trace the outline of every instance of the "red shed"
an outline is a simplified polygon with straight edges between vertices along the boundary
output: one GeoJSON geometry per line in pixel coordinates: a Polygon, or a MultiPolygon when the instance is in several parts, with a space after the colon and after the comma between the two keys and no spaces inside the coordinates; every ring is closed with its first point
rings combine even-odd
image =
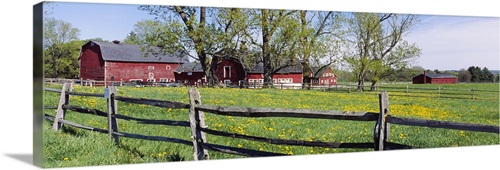
{"type": "MultiPolygon", "coordinates": [[[[302,73],[303,73],[301,65],[297,65],[295,66],[290,66],[282,69],[272,75],[273,82],[276,86],[280,86],[282,83],[284,87],[288,87],[301,88],[303,80],[303,76],[302,73]]],[[[249,86],[251,86],[255,84],[260,85],[262,85],[264,81],[263,70],[263,65],[264,64],[260,63],[254,67],[250,70],[248,71],[247,75],[247,79],[249,86]]]]}
{"type": "Polygon", "coordinates": [[[314,67],[310,68],[313,70],[309,70],[307,76],[304,76],[304,83],[305,83],[313,85],[320,85],[324,86],[333,85],[337,84],[337,77],[333,72],[329,66],[324,66],[326,67],[314,67]]]}
{"type": "Polygon", "coordinates": [[[453,75],[447,74],[424,74],[426,73],[415,76],[412,78],[413,84],[454,84],[458,82],[458,77],[453,75]]]}
{"type": "Polygon", "coordinates": [[[182,83],[186,85],[202,85],[207,83],[207,79],[201,66],[199,63],[184,63],[179,66],[175,71],[175,78],[177,81],[182,83]]]}
{"type": "Polygon", "coordinates": [[[80,61],[80,78],[85,80],[110,81],[112,78],[116,81],[132,81],[136,80],[153,82],[160,81],[175,81],[175,77],[173,72],[180,64],[188,62],[188,56],[180,53],[163,53],[159,47],[151,46],[146,46],[126,44],[121,43],[116,40],[112,42],[102,42],[90,41],[82,46],[79,59],[80,61]]]}

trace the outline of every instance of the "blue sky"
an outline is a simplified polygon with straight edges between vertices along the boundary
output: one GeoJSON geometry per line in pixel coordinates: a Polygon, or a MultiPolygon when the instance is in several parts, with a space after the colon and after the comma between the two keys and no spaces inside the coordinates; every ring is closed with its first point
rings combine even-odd
{"type": "MultiPolygon", "coordinates": [[[[487,67],[491,70],[500,70],[499,27],[499,17],[456,16],[436,15],[422,15],[421,19],[421,23],[406,39],[417,44],[423,50],[421,56],[413,65],[421,66],[427,69],[454,70],[472,66],[487,67]]],[[[113,4],[80,3],[69,2],[65,3],[52,3],[47,6],[49,12],[48,16],[69,22],[75,27],[81,30],[79,39],[102,38],[106,40],[123,40],[129,32],[133,30],[134,24],[142,20],[155,18],[146,12],[137,9],[138,5],[113,4]]]]}

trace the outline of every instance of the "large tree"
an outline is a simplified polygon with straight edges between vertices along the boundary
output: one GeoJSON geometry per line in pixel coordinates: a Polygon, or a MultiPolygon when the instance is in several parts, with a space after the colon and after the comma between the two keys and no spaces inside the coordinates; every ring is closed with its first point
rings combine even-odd
{"type": "MultiPolygon", "coordinates": [[[[151,15],[155,15],[158,19],[153,22],[158,22],[160,28],[153,32],[145,35],[146,39],[145,43],[163,47],[166,52],[182,52],[200,63],[208,79],[209,85],[216,85],[218,82],[215,73],[215,67],[220,62],[219,58],[225,55],[232,54],[239,47],[242,42],[237,40],[242,36],[241,29],[246,29],[245,22],[246,15],[242,15],[242,9],[230,8],[217,8],[197,7],[175,6],[152,6],[146,5],[139,8],[141,10],[148,11],[151,15]]],[[[136,31],[137,35],[141,37],[140,31],[136,31]]]]}
{"type": "Polygon", "coordinates": [[[300,30],[298,39],[299,45],[295,48],[299,49],[298,59],[302,61],[303,71],[306,82],[310,80],[311,76],[316,77],[320,70],[325,67],[330,67],[332,63],[334,63],[338,56],[340,48],[339,45],[341,43],[340,38],[336,38],[342,36],[342,32],[341,27],[343,18],[341,13],[331,11],[327,12],[319,11],[310,11],[304,10],[299,12],[300,30]],[[314,67],[319,68],[315,70],[311,69],[314,67]]]}
{"type": "Polygon", "coordinates": [[[298,11],[293,10],[269,9],[257,9],[251,10],[247,13],[251,16],[249,20],[250,28],[245,31],[246,39],[250,44],[252,49],[254,48],[262,54],[253,60],[256,62],[262,63],[263,67],[264,87],[268,87],[273,85],[272,75],[284,68],[292,66],[293,67],[298,65],[297,56],[298,51],[297,44],[299,35],[297,31],[300,26],[299,22],[297,19],[298,11]]]}
{"type": "Polygon", "coordinates": [[[80,31],[79,29],[74,27],[69,23],[61,20],[57,20],[53,18],[46,18],[44,25],[44,63],[45,77],[62,78],[74,78],[78,77],[78,56],[80,48],[82,44],[81,40],[77,42],[80,31]]]}
{"type": "Polygon", "coordinates": [[[358,83],[358,90],[363,90],[364,82],[371,81],[373,91],[377,82],[386,77],[392,74],[395,70],[403,68],[407,66],[420,55],[420,50],[415,44],[411,44],[403,39],[415,26],[418,22],[418,17],[414,15],[386,14],[372,13],[354,13],[350,15],[348,29],[349,34],[345,39],[351,44],[346,47],[352,52],[345,58],[346,63],[350,66],[351,70],[355,76],[358,83]]]}

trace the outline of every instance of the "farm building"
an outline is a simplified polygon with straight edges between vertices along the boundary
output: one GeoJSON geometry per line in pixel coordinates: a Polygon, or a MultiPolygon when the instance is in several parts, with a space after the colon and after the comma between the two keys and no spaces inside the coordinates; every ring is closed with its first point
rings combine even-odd
{"type": "Polygon", "coordinates": [[[102,42],[90,41],[82,46],[79,59],[80,61],[80,78],[84,80],[111,81],[112,79],[115,81],[138,81],[149,82],[164,81],[166,82],[175,81],[174,71],[178,68],[180,64],[189,62],[187,56],[180,53],[166,53],[160,52],[160,48],[152,46],[148,47],[139,45],[123,44],[116,40],[112,42],[102,42]],[[147,49],[148,52],[142,49],[147,49]]]}
{"type": "MultiPolygon", "coordinates": [[[[246,76],[246,72],[244,67],[239,59],[233,57],[229,57],[225,56],[227,57],[222,57],[220,62],[217,66],[215,71],[215,75],[219,81],[218,83],[229,84],[237,84],[240,82],[245,82],[246,76]]],[[[178,67],[175,71],[175,79],[187,85],[199,85],[206,84],[208,80],[207,79],[200,64],[198,63],[185,63],[178,67]]]]}
{"type": "Polygon", "coordinates": [[[326,66],[324,67],[312,67],[310,71],[309,69],[307,76],[304,76],[304,83],[312,85],[324,85],[328,86],[329,85],[333,85],[337,84],[337,77],[333,72],[330,67],[326,66]]]}
{"type": "Polygon", "coordinates": [[[219,81],[219,83],[230,84],[239,84],[239,82],[245,82],[247,76],[245,68],[239,59],[232,57],[223,57],[221,61],[217,66],[215,73],[219,81]]]}
{"type": "Polygon", "coordinates": [[[179,66],[174,72],[175,78],[176,81],[182,83],[186,85],[201,85],[207,83],[207,79],[205,75],[201,65],[198,63],[184,63],[179,66]]]}
{"type": "Polygon", "coordinates": [[[426,74],[424,71],[424,73],[413,77],[412,80],[413,84],[454,84],[458,82],[458,77],[453,75],[447,74],[426,74]]]}
{"type": "MultiPolygon", "coordinates": [[[[302,76],[303,71],[301,66],[302,65],[298,64],[296,66],[292,66],[286,67],[280,70],[272,75],[273,83],[277,85],[281,85],[282,84],[283,86],[297,88],[301,88],[303,80],[303,74],[302,76]]],[[[254,85],[255,84],[263,84],[264,80],[263,69],[263,64],[259,63],[250,70],[247,73],[247,79],[250,86],[254,85]]]]}

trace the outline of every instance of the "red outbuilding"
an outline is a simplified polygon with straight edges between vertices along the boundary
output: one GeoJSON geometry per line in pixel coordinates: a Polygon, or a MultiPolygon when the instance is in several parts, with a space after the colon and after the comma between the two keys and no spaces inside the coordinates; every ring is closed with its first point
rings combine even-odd
{"type": "Polygon", "coordinates": [[[307,76],[304,76],[304,83],[309,84],[313,86],[317,86],[318,85],[323,86],[336,85],[337,83],[337,77],[333,72],[329,66],[325,66],[323,67],[312,67],[311,70],[308,71],[307,76]]]}
{"type": "Polygon", "coordinates": [[[422,74],[415,76],[412,78],[413,84],[454,84],[458,82],[458,77],[453,75],[447,74],[429,74],[423,73],[425,74],[422,74]]]}
{"type": "Polygon", "coordinates": [[[181,83],[185,85],[203,85],[207,83],[207,79],[203,70],[200,64],[198,63],[185,63],[183,64],[182,64],[176,69],[174,73],[176,81],[181,83]]]}
{"type": "MultiPolygon", "coordinates": [[[[302,88],[303,78],[302,72],[303,74],[302,68],[300,64],[295,65],[297,66],[292,66],[286,67],[280,70],[274,74],[272,75],[273,83],[276,86],[298,89],[302,88]]],[[[262,85],[264,82],[264,76],[263,65],[264,64],[260,63],[247,72],[247,79],[249,86],[249,87],[253,87],[255,85],[262,85]]]]}
{"type": "Polygon", "coordinates": [[[180,64],[189,62],[188,60],[188,56],[181,53],[163,53],[159,47],[125,44],[116,41],[110,42],[104,42],[90,41],[82,46],[79,59],[80,61],[80,78],[84,80],[111,81],[112,79],[115,81],[135,81],[152,82],[161,81],[168,82],[175,81],[174,71],[178,68],[180,64]]]}

